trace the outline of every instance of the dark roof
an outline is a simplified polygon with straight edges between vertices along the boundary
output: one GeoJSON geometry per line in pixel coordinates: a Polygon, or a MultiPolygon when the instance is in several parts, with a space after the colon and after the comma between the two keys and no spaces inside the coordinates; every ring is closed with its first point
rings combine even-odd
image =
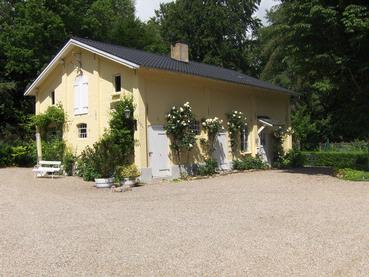
{"type": "Polygon", "coordinates": [[[295,94],[295,93],[284,88],[257,79],[236,71],[215,66],[191,61],[188,63],[175,60],[168,56],[164,55],[156,54],[120,46],[77,37],[73,37],[73,39],[90,46],[105,52],[143,67],[163,70],[182,73],[190,75],[198,76],[240,84],[287,93],[290,94],[295,94]]]}

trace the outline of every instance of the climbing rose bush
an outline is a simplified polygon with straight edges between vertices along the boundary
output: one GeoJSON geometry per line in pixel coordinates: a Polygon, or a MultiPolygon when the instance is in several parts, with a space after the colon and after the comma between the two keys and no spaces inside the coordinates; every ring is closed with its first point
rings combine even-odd
{"type": "Polygon", "coordinates": [[[232,150],[234,153],[237,149],[238,145],[238,139],[240,135],[240,131],[247,126],[247,118],[242,112],[238,111],[234,111],[231,113],[227,114],[228,122],[227,121],[228,133],[229,133],[232,150]]]}
{"type": "Polygon", "coordinates": [[[171,141],[171,147],[174,151],[176,155],[177,160],[181,165],[181,153],[191,151],[195,145],[196,139],[196,135],[191,126],[195,123],[195,119],[189,102],[187,102],[181,106],[173,106],[169,112],[166,116],[167,123],[164,127],[168,136],[170,137],[171,141]]]}
{"type": "Polygon", "coordinates": [[[225,128],[222,126],[223,120],[221,120],[217,117],[213,117],[215,118],[203,119],[202,121],[202,125],[203,129],[207,134],[207,141],[203,139],[202,141],[201,139],[201,143],[206,149],[206,151],[210,159],[215,149],[215,145],[214,147],[216,137],[219,132],[225,128]]]}

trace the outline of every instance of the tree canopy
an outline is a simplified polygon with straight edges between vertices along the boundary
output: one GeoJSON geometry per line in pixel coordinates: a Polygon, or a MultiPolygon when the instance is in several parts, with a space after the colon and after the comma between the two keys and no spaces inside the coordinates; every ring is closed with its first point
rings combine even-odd
{"type": "Polygon", "coordinates": [[[302,143],[307,147],[326,140],[340,141],[345,140],[349,141],[358,138],[365,139],[368,134],[369,95],[368,90],[369,79],[368,70],[369,54],[368,50],[369,42],[369,9],[366,1],[294,0],[286,0],[267,13],[270,25],[259,30],[262,47],[262,53],[265,64],[261,76],[264,80],[268,80],[304,94],[297,103],[293,118],[295,130],[302,143]]]}
{"type": "Polygon", "coordinates": [[[263,26],[253,15],[258,8],[261,0],[179,0],[161,5],[155,16],[147,22],[140,21],[135,15],[134,0],[0,0],[0,141],[24,139],[31,134],[27,126],[28,119],[34,108],[33,99],[22,97],[26,87],[38,74],[71,36],[78,36],[127,46],[152,52],[168,54],[170,44],[181,40],[189,43],[191,60],[212,64],[241,71],[303,94],[295,103],[292,117],[295,133],[304,148],[310,148],[320,142],[328,140],[336,141],[368,138],[369,96],[368,92],[369,78],[368,70],[369,54],[367,50],[369,43],[369,9],[366,0],[335,1],[331,0],[283,0],[268,12],[269,25],[263,26]]]}
{"type": "Polygon", "coordinates": [[[255,42],[252,36],[260,25],[260,20],[253,16],[261,0],[207,0],[203,1],[183,0],[176,1],[160,5],[160,9],[156,13],[156,21],[159,25],[161,30],[162,36],[169,44],[173,44],[178,41],[183,41],[189,44],[190,52],[190,59],[197,61],[221,66],[232,69],[241,70],[247,73],[255,74],[257,70],[256,61],[253,50],[255,42]]]}

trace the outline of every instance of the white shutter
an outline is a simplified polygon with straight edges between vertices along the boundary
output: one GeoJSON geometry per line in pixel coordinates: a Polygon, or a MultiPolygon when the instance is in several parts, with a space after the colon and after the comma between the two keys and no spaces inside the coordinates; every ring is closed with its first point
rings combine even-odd
{"type": "Polygon", "coordinates": [[[88,82],[86,77],[82,75],[83,76],[77,76],[75,80],[74,89],[74,114],[77,115],[84,114],[88,113],[88,82]]]}
{"type": "Polygon", "coordinates": [[[81,113],[84,113],[82,114],[88,113],[88,83],[86,78],[83,78],[82,82],[80,86],[80,98],[81,96],[80,107],[81,113]]]}
{"type": "Polygon", "coordinates": [[[74,114],[76,115],[80,114],[80,108],[79,110],[80,104],[80,95],[79,90],[80,76],[77,76],[75,80],[74,87],[74,114]]]}

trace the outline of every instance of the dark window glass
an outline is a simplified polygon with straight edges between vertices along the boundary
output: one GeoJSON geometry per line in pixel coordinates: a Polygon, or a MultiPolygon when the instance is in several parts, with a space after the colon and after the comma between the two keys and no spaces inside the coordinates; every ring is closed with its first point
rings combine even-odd
{"type": "Polygon", "coordinates": [[[115,92],[120,92],[121,90],[121,77],[120,75],[116,75],[115,78],[115,92]]]}
{"type": "Polygon", "coordinates": [[[50,95],[51,97],[51,104],[54,105],[55,105],[55,91],[52,91],[50,95]]]}

